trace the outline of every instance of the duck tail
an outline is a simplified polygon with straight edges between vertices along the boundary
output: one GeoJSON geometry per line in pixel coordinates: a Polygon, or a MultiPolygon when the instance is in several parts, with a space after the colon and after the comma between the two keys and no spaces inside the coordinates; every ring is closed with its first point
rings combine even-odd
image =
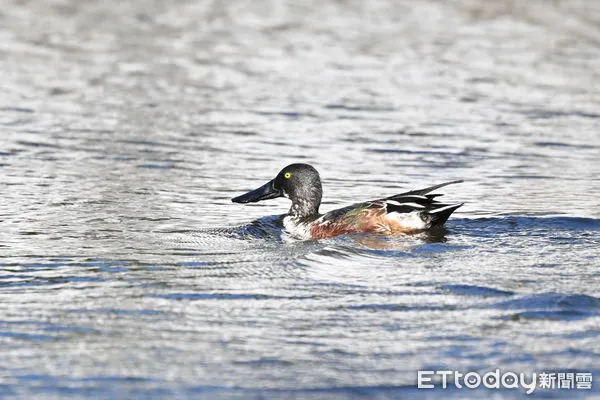
{"type": "Polygon", "coordinates": [[[442,204],[437,205],[436,204],[437,208],[430,210],[424,212],[430,217],[429,221],[430,227],[439,227],[443,225],[448,219],[453,212],[464,204],[463,202],[459,204],[450,204],[452,205],[442,204]]]}

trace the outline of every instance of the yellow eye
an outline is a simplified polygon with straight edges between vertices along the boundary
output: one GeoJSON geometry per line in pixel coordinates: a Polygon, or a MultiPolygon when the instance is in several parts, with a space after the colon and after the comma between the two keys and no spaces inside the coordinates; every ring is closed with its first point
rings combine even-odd
{"type": "Polygon", "coordinates": [[[292,174],[290,172],[286,172],[284,175],[284,178],[288,179],[291,178],[292,174]]]}

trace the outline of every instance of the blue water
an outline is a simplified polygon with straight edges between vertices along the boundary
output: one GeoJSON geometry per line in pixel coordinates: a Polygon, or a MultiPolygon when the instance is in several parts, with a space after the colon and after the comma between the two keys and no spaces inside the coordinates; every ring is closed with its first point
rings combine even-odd
{"type": "Polygon", "coordinates": [[[534,398],[584,398],[600,394],[600,100],[600,7],[593,0],[574,3],[389,1],[353,2],[163,2],[142,0],[82,4],[72,1],[12,2],[0,9],[0,357],[0,398],[383,398],[522,398],[524,390],[416,389],[417,370],[430,370],[594,373],[592,390],[536,390],[534,398]],[[445,202],[465,202],[440,234],[410,237],[351,235],[316,241],[294,241],[282,233],[280,216],[290,207],[286,198],[241,206],[229,200],[272,179],[284,165],[307,161],[320,171],[324,189],[323,211],[456,179],[466,182],[443,188],[445,202]]]}

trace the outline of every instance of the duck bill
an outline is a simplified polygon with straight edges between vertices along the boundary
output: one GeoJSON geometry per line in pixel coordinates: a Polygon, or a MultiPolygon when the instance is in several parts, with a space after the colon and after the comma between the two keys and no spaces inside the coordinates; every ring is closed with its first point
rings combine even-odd
{"type": "Polygon", "coordinates": [[[282,192],[274,187],[274,181],[272,180],[260,187],[247,193],[232,199],[232,202],[239,203],[245,203],[256,202],[264,200],[271,199],[283,196],[282,192]]]}

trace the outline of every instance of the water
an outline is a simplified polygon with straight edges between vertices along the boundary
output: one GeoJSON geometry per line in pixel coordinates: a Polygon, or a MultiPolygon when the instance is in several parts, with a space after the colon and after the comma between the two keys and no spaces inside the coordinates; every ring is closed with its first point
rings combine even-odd
{"type": "Polygon", "coordinates": [[[532,2],[459,1],[455,2],[266,2],[156,1],[79,3],[59,1],[8,2],[0,14],[0,398],[440,398],[518,398],[524,391],[416,390],[417,369],[593,372],[593,391],[537,391],[537,398],[574,398],[600,393],[600,167],[600,7],[596,1],[532,2]],[[442,237],[393,238],[364,235],[298,243],[282,239],[277,217],[290,206],[284,199],[249,205],[231,204],[230,198],[264,183],[290,162],[309,162],[318,168],[325,184],[322,211],[455,179],[466,182],[443,189],[447,201],[467,203],[452,216],[442,237]]]}

